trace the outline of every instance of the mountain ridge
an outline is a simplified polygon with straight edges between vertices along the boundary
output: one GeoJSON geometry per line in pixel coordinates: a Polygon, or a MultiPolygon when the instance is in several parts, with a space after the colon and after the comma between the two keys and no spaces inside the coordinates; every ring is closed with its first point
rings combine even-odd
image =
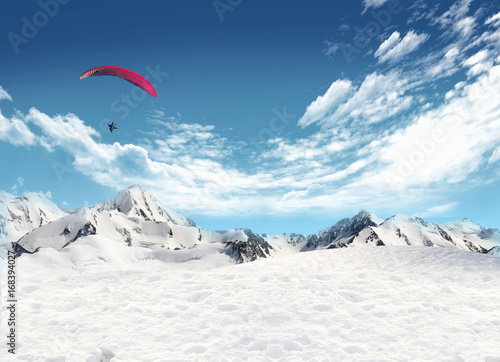
{"type": "Polygon", "coordinates": [[[351,218],[345,218],[330,226],[310,235],[287,233],[279,235],[258,234],[246,228],[217,231],[206,230],[190,219],[166,207],[140,185],[134,185],[121,191],[116,196],[95,204],[68,212],[63,210],[42,195],[28,196],[13,196],[4,192],[0,193],[0,236],[5,237],[4,244],[9,244],[18,253],[34,253],[41,248],[50,247],[60,250],[78,240],[91,235],[98,235],[129,246],[172,250],[189,249],[199,245],[219,243],[224,246],[224,251],[238,263],[251,261],[262,258],[321,249],[374,246],[429,246],[450,248],[497,255],[500,248],[500,230],[493,228],[485,228],[466,219],[440,225],[428,222],[419,217],[400,214],[393,215],[385,220],[379,218],[372,212],[362,210],[351,218]]]}

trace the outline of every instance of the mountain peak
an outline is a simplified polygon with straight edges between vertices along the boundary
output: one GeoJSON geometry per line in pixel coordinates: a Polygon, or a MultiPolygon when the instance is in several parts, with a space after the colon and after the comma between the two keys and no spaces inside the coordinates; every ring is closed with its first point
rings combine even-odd
{"type": "Polygon", "coordinates": [[[428,226],[429,224],[428,222],[424,221],[421,217],[413,215],[401,214],[395,214],[386,220],[386,222],[388,221],[398,223],[402,223],[419,224],[423,226],[428,226]]]}
{"type": "Polygon", "coordinates": [[[116,210],[125,215],[133,217],[138,217],[146,221],[152,221],[169,222],[175,225],[189,226],[193,227],[198,226],[193,221],[181,215],[174,211],[167,208],[155,197],[148,191],[138,184],[135,184],[119,192],[118,195],[95,205],[93,208],[109,210],[116,210]]]}
{"type": "Polygon", "coordinates": [[[369,220],[371,221],[377,226],[383,222],[384,220],[376,216],[375,213],[363,209],[353,217],[350,219],[358,222],[362,220],[369,220]]]}
{"type": "Polygon", "coordinates": [[[0,191],[0,245],[15,241],[25,234],[43,225],[67,215],[68,214],[50,200],[43,193],[30,193],[22,196],[12,195],[4,191],[0,191]]]}
{"type": "Polygon", "coordinates": [[[126,191],[127,191],[131,193],[138,193],[136,192],[144,193],[144,192],[148,193],[148,191],[140,185],[138,184],[134,184],[123,190],[126,191]]]}
{"type": "Polygon", "coordinates": [[[356,232],[368,226],[377,226],[381,224],[384,220],[379,218],[372,212],[367,211],[363,209],[351,218],[345,218],[335,223],[335,224],[320,231],[318,234],[322,234],[337,233],[343,230],[355,230],[356,232]]]}

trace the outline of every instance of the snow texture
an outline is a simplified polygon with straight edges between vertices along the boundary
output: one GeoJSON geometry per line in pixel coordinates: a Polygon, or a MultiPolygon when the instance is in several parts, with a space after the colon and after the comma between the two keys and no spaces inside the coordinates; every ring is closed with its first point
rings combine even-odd
{"type": "MultiPolygon", "coordinates": [[[[97,235],[88,235],[60,250],[45,247],[35,254],[24,254],[17,260],[19,337],[16,358],[29,361],[269,361],[352,361],[385,360],[496,361],[500,359],[500,283],[500,259],[494,256],[443,248],[406,247],[350,248],[312,251],[237,265],[214,245],[184,250],[155,250],[116,243],[97,235]]],[[[0,355],[9,357],[2,342],[0,355]]],[[[7,317],[7,309],[2,307],[2,321],[7,317]]]]}

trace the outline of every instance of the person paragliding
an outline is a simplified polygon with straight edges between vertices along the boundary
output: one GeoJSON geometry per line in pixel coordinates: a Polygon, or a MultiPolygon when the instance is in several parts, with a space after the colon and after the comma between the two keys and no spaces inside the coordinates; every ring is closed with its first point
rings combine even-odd
{"type": "MultiPolygon", "coordinates": [[[[80,79],[84,79],[89,77],[106,75],[115,76],[119,77],[131,83],[145,91],[149,94],[156,98],[157,92],[151,83],[145,78],[141,75],[128,69],[116,66],[100,66],[98,67],[92,68],[83,73],[80,77],[80,79]]],[[[106,124],[109,128],[110,132],[113,132],[117,128],[115,123],[113,122],[106,124]]]]}
{"type": "Polygon", "coordinates": [[[115,126],[118,125],[113,122],[110,123],[107,124],[107,126],[109,127],[111,134],[115,129],[119,129],[115,126]]]}

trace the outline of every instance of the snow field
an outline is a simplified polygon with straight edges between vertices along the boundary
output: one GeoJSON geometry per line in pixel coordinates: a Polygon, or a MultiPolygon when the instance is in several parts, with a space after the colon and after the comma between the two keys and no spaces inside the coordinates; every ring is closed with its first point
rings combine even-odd
{"type": "MultiPolygon", "coordinates": [[[[18,360],[35,361],[98,361],[102,360],[121,361],[292,361],[385,360],[500,361],[500,258],[442,248],[400,247],[358,248],[314,251],[232,266],[229,259],[213,250],[205,250],[186,262],[186,255],[163,262],[144,249],[130,248],[94,237],[88,237],[60,251],[45,249],[35,255],[24,255],[18,259],[19,339],[18,360]]],[[[7,355],[3,345],[0,354],[7,355]]]]}

